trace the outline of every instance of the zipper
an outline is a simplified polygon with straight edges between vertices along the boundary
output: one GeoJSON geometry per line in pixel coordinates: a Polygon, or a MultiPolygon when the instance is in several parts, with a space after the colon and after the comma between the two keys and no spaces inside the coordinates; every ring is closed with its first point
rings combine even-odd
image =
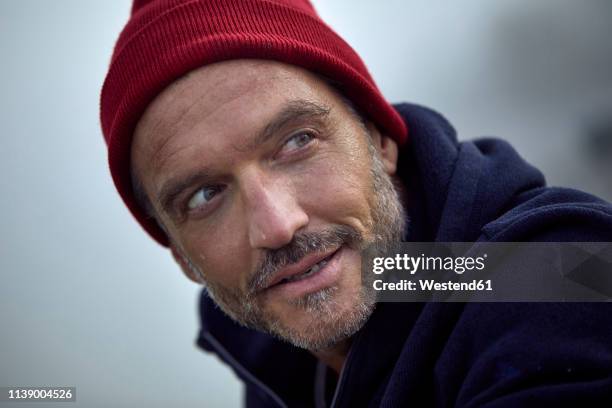
{"type": "Polygon", "coordinates": [[[339,399],[340,393],[341,388],[343,388],[346,378],[348,370],[347,368],[350,362],[354,349],[356,349],[356,346],[359,341],[359,338],[354,341],[347,354],[346,360],[341,369],[339,378],[334,394],[330,408],[336,407],[337,401],[339,399]]]}
{"type": "Polygon", "coordinates": [[[237,370],[246,379],[259,388],[281,408],[287,408],[287,406],[278,395],[256,377],[233,357],[210,332],[205,332],[201,335],[212,345],[215,350],[229,365],[237,370]]]}

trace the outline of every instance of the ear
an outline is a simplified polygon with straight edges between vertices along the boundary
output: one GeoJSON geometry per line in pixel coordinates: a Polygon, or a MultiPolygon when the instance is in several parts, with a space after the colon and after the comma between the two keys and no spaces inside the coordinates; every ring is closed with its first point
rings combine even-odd
{"type": "Polygon", "coordinates": [[[380,155],[386,172],[390,175],[394,175],[397,169],[398,153],[399,150],[396,141],[390,137],[380,133],[377,128],[372,122],[368,122],[366,125],[371,136],[373,142],[380,155]]]}
{"type": "Polygon", "coordinates": [[[187,278],[188,278],[194,282],[199,284],[203,284],[202,277],[197,272],[193,270],[188,259],[181,253],[181,251],[176,248],[175,245],[171,244],[170,248],[174,259],[181,269],[187,278]]]}

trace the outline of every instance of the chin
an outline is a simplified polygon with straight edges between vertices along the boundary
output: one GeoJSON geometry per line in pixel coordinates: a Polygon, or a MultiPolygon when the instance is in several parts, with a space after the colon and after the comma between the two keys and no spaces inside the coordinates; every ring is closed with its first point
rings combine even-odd
{"type": "Polygon", "coordinates": [[[363,292],[357,295],[349,294],[341,296],[337,287],[330,287],[292,301],[284,306],[281,313],[277,314],[272,312],[266,316],[267,326],[266,331],[275,336],[292,344],[297,347],[313,351],[329,348],[351,337],[360,330],[369,318],[375,307],[375,302],[372,296],[366,296],[363,292]]]}

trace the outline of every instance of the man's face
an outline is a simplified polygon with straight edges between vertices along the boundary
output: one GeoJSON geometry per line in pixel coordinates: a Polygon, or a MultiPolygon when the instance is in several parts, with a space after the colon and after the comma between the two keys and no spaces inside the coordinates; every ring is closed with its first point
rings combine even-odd
{"type": "Polygon", "coordinates": [[[311,349],[326,347],[355,333],[368,318],[374,306],[374,297],[361,281],[361,252],[368,244],[381,245],[400,239],[405,218],[388,174],[394,171],[396,156],[395,145],[372,129],[368,130],[340,97],[321,79],[302,69],[271,61],[236,60],[214,64],[192,72],[166,89],[150,105],[137,126],[132,147],[132,168],[151,203],[156,216],[167,232],[178,260],[187,274],[206,285],[211,296],[227,314],[243,324],[278,335],[299,346],[311,349]]]}

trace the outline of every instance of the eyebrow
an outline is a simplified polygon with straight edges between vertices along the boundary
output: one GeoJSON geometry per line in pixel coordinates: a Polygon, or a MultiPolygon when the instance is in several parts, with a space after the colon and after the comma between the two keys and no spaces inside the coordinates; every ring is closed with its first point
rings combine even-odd
{"type": "MultiPolygon", "coordinates": [[[[317,118],[321,119],[325,117],[329,114],[331,109],[327,106],[303,99],[298,99],[288,102],[261,131],[257,133],[253,140],[247,143],[243,148],[234,147],[241,151],[245,151],[252,150],[270,140],[281,130],[290,123],[311,118],[317,118]]],[[[158,195],[158,202],[165,213],[169,214],[173,212],[173,202],[180,193],[187,188],[196,183],[202,183],[211,178],[209,170],[203,169],[188,176],[179,176],[171,179],[164,183],[158,195]]]]}
{"type": "Polygon", "coordinates": [[[288,102],[283,108],[255,137],[252,142],[248,142],[246,149],[251,150],[265,143],[280,131],[285,126],[296,121],[312,118],[322,118],[328,115],[331,109],[329,107],[304,99],[298,99],[288,102]]]}

